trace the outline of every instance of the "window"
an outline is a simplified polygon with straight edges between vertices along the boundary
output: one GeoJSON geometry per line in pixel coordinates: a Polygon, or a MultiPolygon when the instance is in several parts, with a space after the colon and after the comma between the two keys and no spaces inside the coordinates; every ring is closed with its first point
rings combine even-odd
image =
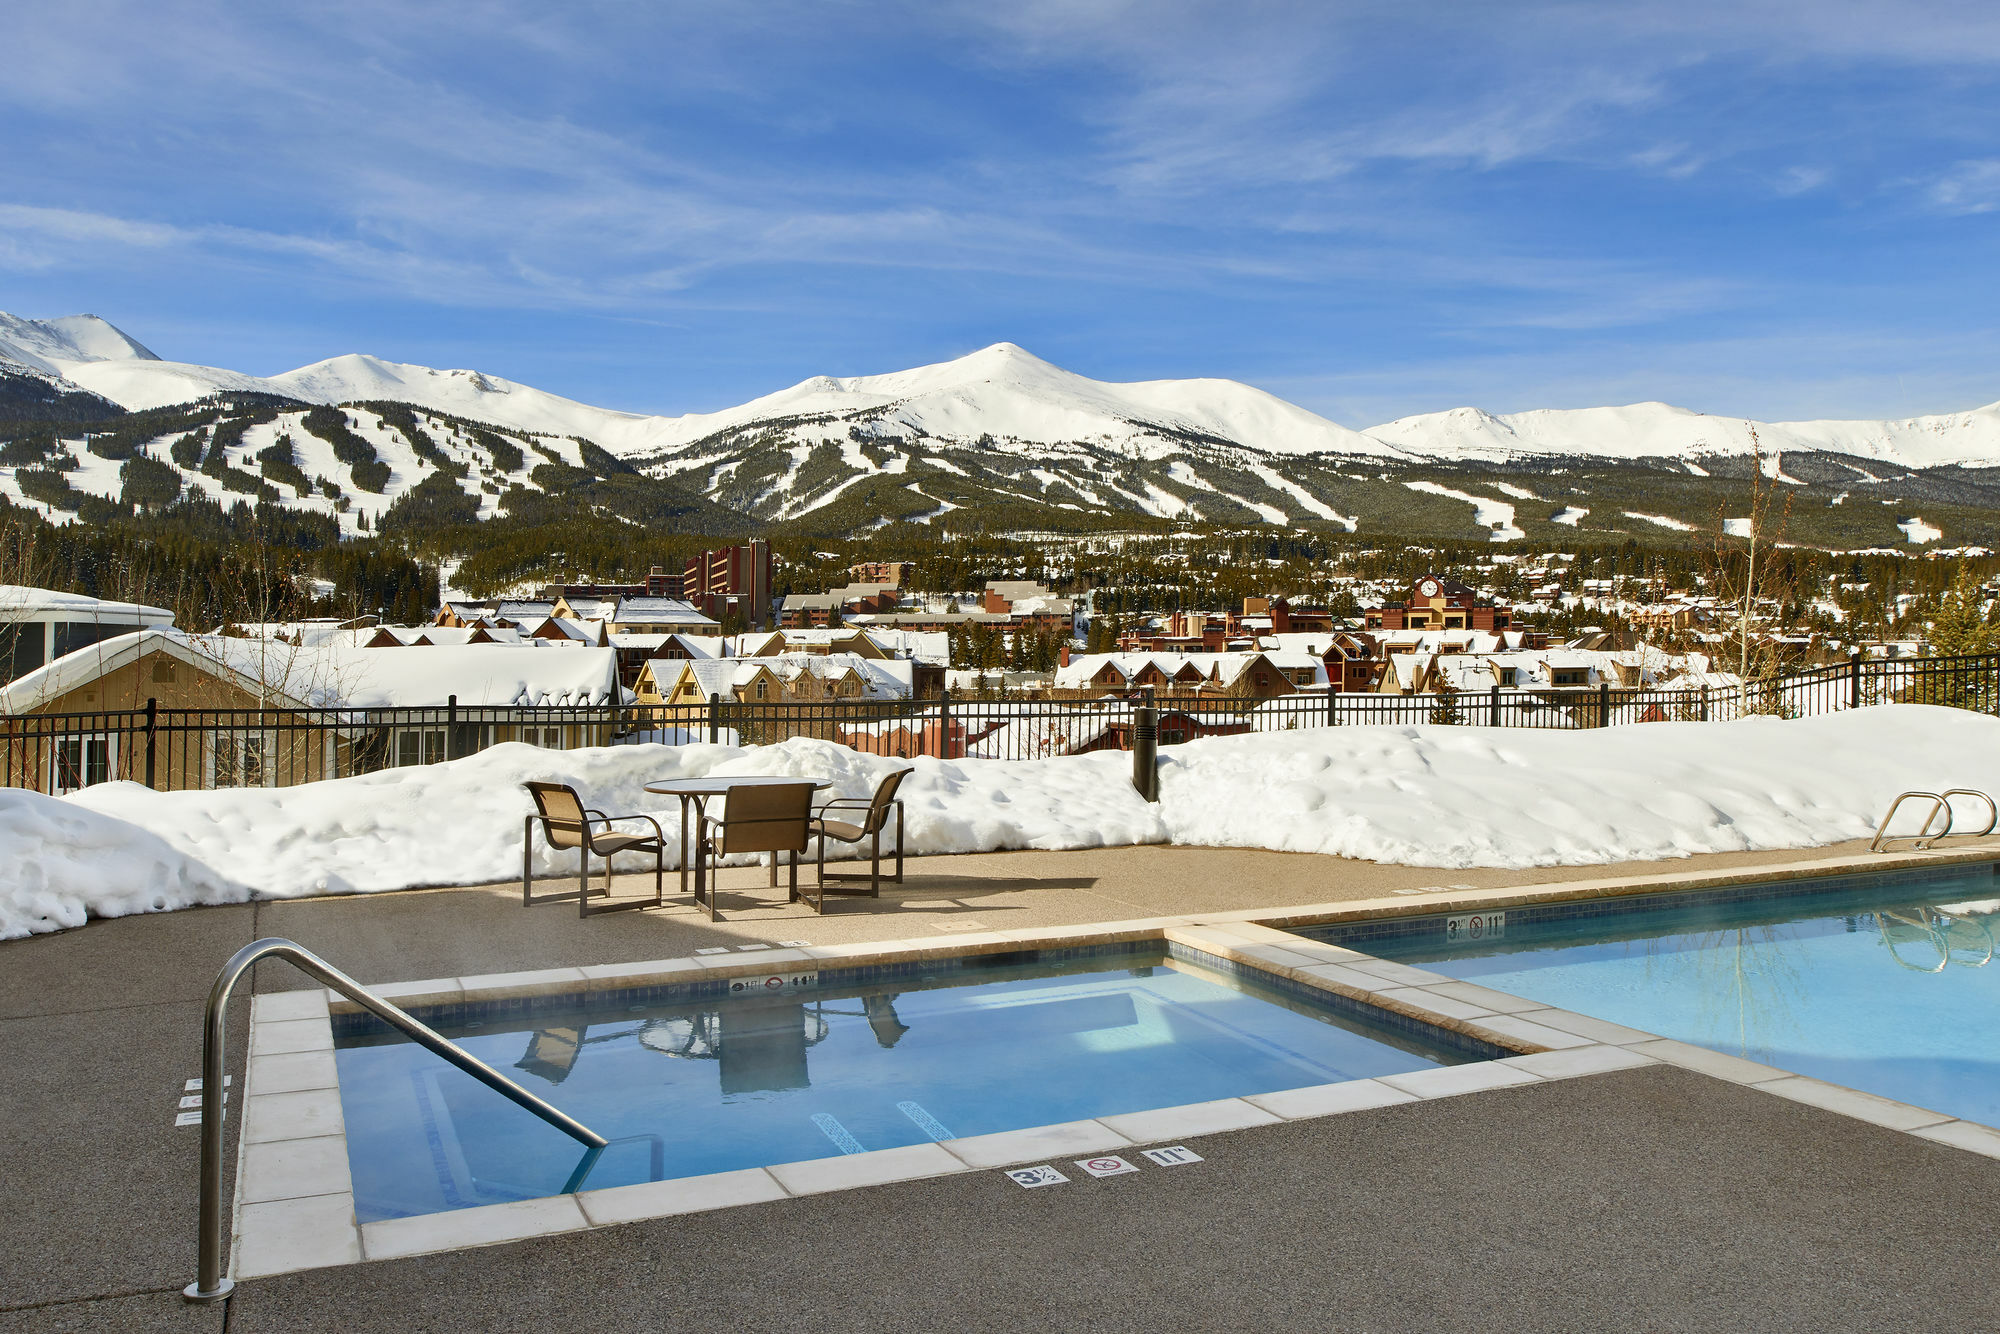
{"type": "Polygon", "coordinates": [[[151,665],[151,681],[155,683],[174,683],[176,679],[176,662],[163,654],[154,656],[151,665]]]}
{"type": "Polygon", "coordinates": [[[59,657],[117,636],[138,631],[145,627],[137,623],[57,622],[53,628],[53,657],[59,657]]]}
{"type": "Polygon", "coordinates": [[[1459,628],[1464,628],[1464,617],[1461,615],[1447,615],[1444,619],[1444,628],[1448,629],[1459,628]]]}
{"type": "Polygon", "coordinates": [[[52,757],[51,792],[59,795],[109,780],[114,770],[114,739],[108,734],[63,737],[56,742],[52,757]]]}
{"type": "Polygon", "coordinates": [[[1518,669],[1513,667],[1503,667],[1498,670],[1498,684],[1505,687],[1511,687],[1516,685],[1518,680],[1518,669]]]}
{"type": "Polygon", "coordinates": [[[211,733],[210,748],[211,767],[210,786],[216,788],[262,787],[273,783],[272,738],[268,733],[217,732],[211,733]]]}
{"type": "Polygon", "coordinates": [[[760,701],[765,700],[768,695],[768,681],[761,679],[756,682],[754,694],[756,699],[760,701]]]}
{"type": "Polygon", "coordinates": [[[1552,681],[1555,686],[1582,686],[1587,684],[1587,669],[1558,669],[1553,672],[1552,681]]]}
{"type": "Polygon", "coordinates": [[[0,682],[10,681],[35,670],[43,665],[46,634],[45,626],[37,621],[16,625],[0,626],[0,682]]]}
{"type": "Polygon", "coordinates": [[[444,759],[445,743],[445,728],[400,729],[396,734],[395,764],[400,767],[438,763],[444,759]]]}
{"type": "Polygon", "coordinates": [[[524,743],[541,748],[557,750],[565,749],[562,736],[562,726],[553,724],[545,725],[527,725],[517,728],[516,739],[524,743]]]}

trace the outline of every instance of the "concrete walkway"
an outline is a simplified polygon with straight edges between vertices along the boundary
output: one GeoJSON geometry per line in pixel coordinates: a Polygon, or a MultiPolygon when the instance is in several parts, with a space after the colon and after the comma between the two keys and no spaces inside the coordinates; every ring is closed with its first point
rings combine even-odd
{"type": "MultiPolygon", "coordinates": [[[[227,1316],[232,1329],[743,1329],[1266,1328],[1962,1328],[2000,1326],[2000,1309],[1979,1279],[1998,1163],[1678,1071],[1645,1070],[1243,1132],[1198,1143],[1208,1163],[1029,1192],[991,1172],[636,1225],[616,1232],[246,1283],[227,1316]]],[[[176,1293],[193,1276],[196,1129],[172,1124],[184,1081],[198,1071],[200,1005],[223,959],[258,935],[290,935],[369,983],[667,957],[746,940],[845,942],[1360,898],[1432,886],[1488,886],[1799,861],[1798,852],[1527,872],[1429,871],[1256,851],[1133,848],[924,859],[880,901],[846,900],[824,919],[774,900],[757,871],[727,872],[721,924],[683,907],[581,920],[560,904],[521,909],[517,885],[266,903],[95,922],[81,930],[0,945],[0,1165],[10,1220],[0,1254],[0,1331],[221,1329],[222,1310],[184,1307],[176,1293]]],[[[296,973],[266,964],[260,991],[301,985],[296,973]]],[[[242,1070],[240,1005],[230,1066],[242,1070]]]]}
{"type": "MultiPolygon", "coordinates": [[[[834,898],[825,917],[767,887],[767,872],[737,867],[722,872],[719,923],[678,896],[670,873],[666,909],[580,919],[566,904],[521,908],[519,884],[271,902],[257,905],[262,931],[299,940],[366,982],[381,982],[688,956],[701,947],[798,940],[816,945],[923,937],[930,934],[1057,927],[1162,916],[1272,908],[1407,894],[1413,903],[1429,892],[1662,874],[1687,875],[1864,855],[1865,840],[1813,850],[1720,854],[1662,861],[1515,870],[1418,868],[1264,850],[1148,846],[1068,851],[1022,851],[909,859],[904,885],[885,885],[880,899],[834,898]]],[[[615,897],[651,897],[651,875],[616,876],[615,897]]],[[[298,975],[273,970],[263,988],[307,985],[298,975]]],[[[535,892],[549,893],[575,883],[543,880],[535,892]]],[[[1955,847],[2000,847],[1998,837],[1955,847]]]]}

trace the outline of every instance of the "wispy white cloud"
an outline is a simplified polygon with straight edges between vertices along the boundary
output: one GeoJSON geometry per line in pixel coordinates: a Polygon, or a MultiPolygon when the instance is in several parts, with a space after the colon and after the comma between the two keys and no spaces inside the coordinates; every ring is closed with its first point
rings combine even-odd
{"type": "Polygon", "coordinates": [[[1986,213],[2000,208],[2000,157],[1958,163],[1946,174],[1932,184],[1928,192],[1929,202],[1942,211],[1958,214],[1986,213]]]}

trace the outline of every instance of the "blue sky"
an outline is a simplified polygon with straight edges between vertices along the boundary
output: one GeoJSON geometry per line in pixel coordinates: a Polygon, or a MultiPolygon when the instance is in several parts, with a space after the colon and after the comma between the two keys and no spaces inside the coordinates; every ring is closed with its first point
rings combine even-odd
{"type": "Polygon", "coordinates": [[[1655,399],[1764,418],[1907,415],[2000,400],[2000,5],[1829,0],[1427,4],[915,3],[233,5],[106,2],[16,7],[0,63],[0,309],[31,316],[98,312],[165,356],[267,374],[344,352],[486,371],[608,406],[663,413],[713,409],[819,374],[864,374],[942,360],[1004,338],[1099,379],[1224,375],[1260,385],[1353,426],[1471,402],[1498,411],[1655,399]]]}

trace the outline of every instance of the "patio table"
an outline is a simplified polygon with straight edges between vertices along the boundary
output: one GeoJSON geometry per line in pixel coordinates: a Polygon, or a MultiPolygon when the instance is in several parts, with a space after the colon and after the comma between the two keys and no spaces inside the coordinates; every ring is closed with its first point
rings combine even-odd
{"type": "MultiPolygon", "coordinates": [[[[646,784],[643,789],[650,794],[674,796],[680,799],[681,819],[679,850],[680,893],[689,892],[690,830],[690,809],[694,814],[693,827],[697,832],[706,813],[706,801],[713,797],[726,797],[732,788],[784,785],[809,784],[816,793],[832,787],[831,781],[796,777],[757,775],[719,775],[701,778],[666,780],[646,784]]],[[[695,902],[704,903],[704,895],[713,895],[713,886],[695,886],[695,902]]],[[[771,885],[777,884],[777,853],[771,855],[771,885]]]]}

